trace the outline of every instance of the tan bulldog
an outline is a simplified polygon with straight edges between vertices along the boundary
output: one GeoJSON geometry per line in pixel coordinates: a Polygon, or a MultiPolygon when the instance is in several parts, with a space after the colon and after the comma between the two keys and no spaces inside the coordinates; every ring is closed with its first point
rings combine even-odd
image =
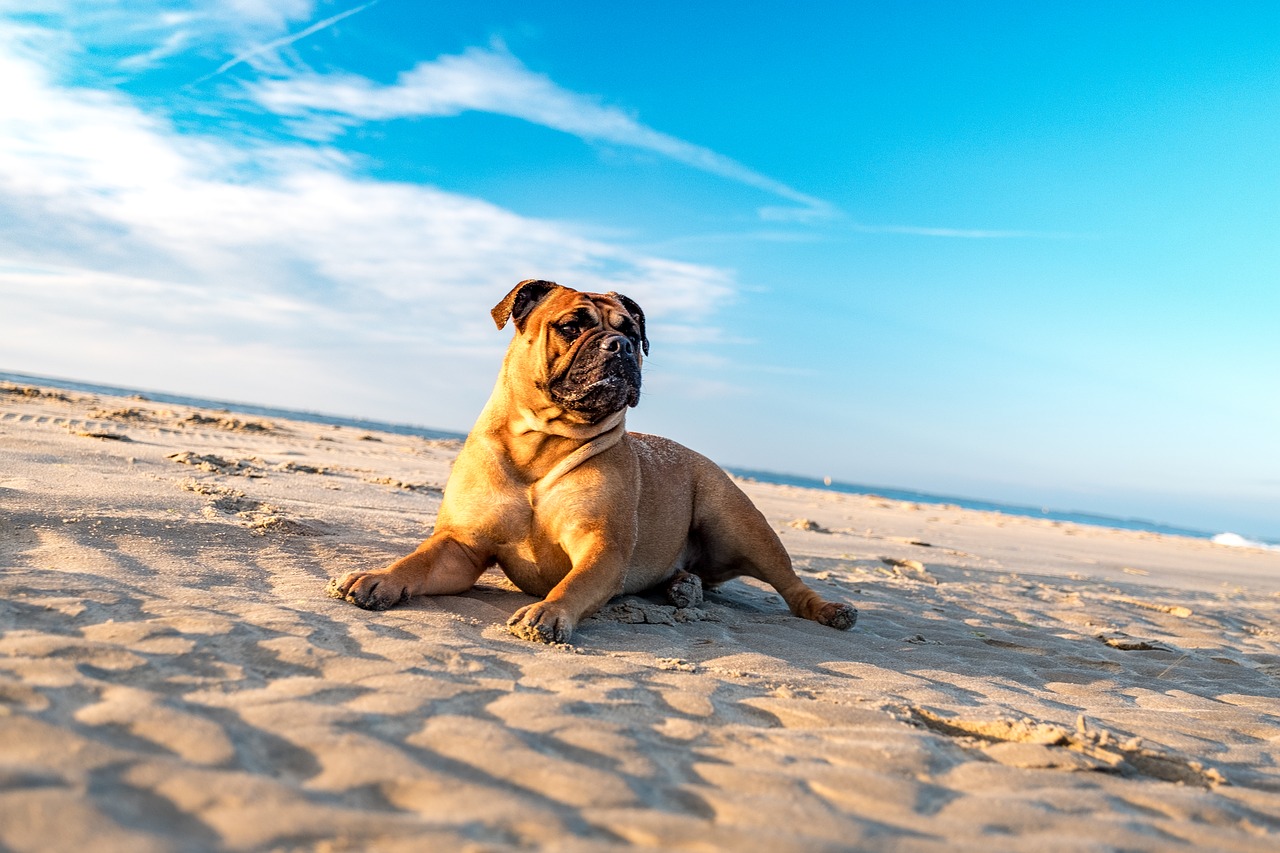
{"type": "Polygon", "coordinates": [[[665,585],[671,601],[682,608],[702,602],[702,589],[745,574],[773,585],[795,615],[843,630],[853,626],[858,611],[847,604],[826,601],[797,578],[786,550],[762,514],[721,468],[706,458],[666,438],[625,431],[625,412],[639,401],[642,362],[649,349],[643,310],[625,295],[580,292],[545,280],[521,281],[491,312],[499,330],[511,319],[516,328],[494,390],[452,469],[433,534],[415,552],[379,570],[353,572],[330,583],[330,594],[367,609],[386,609],[415,595],[449,595],[467,592],[488,567],[496,565],[523,591],[542,600],[518,609],[507,624],[516,637],[545,642],[567,642],[576,626],[613,597],[665,585]]]}

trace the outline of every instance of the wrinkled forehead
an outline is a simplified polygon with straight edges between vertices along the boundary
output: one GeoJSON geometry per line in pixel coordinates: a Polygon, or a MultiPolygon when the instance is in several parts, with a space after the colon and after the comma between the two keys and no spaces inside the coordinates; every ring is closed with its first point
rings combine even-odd
{"type": "Polygon", "coordinates": [[[629,313],[619,300],[611,295],[562,289],[550,294],[543,307],[543,315],[547,321],[558,321],[569,316],[576,316],[580,322],[594,324],[603,321],[614,325],[623,317],[630,317],[629,313]]]}

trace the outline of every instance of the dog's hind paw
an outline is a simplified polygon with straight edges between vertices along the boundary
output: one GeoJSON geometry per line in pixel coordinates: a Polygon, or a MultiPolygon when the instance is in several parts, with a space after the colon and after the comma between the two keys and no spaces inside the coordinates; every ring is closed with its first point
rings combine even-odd
{"type": "Polygon", "coordinates": [[[668,582],[666,593],[672,604],[681,609],[699,606],[703,601],[703,584],[700,577],[686,572],[681,572],[668,582]]]}

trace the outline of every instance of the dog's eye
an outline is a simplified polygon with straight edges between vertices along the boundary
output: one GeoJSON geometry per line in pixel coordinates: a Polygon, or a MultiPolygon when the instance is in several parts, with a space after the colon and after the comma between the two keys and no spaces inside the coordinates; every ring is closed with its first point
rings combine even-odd
{"type": "Polygon", "coordinates": [[[580,328],[577,323],[571,322],[566,323],[562,323],[557,326],[558,331],[567,338],[570,339],[576,338],[580,332],[580,328]]]}

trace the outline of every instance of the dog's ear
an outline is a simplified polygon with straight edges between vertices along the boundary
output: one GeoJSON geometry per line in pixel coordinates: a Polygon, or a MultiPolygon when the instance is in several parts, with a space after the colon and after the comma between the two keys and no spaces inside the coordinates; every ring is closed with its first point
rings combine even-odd
{"type": "Polygon", "coordinates": [[[614,292],[605,294],[619,300],[638,324],[643,354],[647,356],[649,352],[649,343],[646,332],[645,316],[643,311],[635,301],[624,295],[614,292]]]}
{"type": "Polygon", "coordinates": [[[532,279],[521,281],[492,309],[491,314],[498,329],[503,329],[509,319],[513,320],[518,331],[523,331],[526,319],[534,307],[550,292],[560,286],[553,282],[532,279]]]}

